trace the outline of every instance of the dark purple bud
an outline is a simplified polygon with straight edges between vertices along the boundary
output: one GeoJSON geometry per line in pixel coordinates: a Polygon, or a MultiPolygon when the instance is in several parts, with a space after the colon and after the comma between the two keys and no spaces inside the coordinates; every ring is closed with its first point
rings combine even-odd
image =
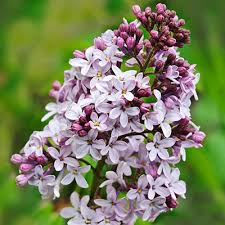
{"type": "Polygon", "coordinates": [[[52,84],[52,88],[57,91],[61,88],[61,86],[60,82],[56,80],[56,82],[55,80],[52,84]]]}
{"type": "Polygon", "coordinates": [[[175,38],[171,38],[167,41],[167,45],[170,47],[174,46],[176,43],[176,39],[175,38]]]}
{"type": "Polygon", "coordinates": [[[185,25],[185,20],[184,19],[180,19],[178,22],[178,26],[180,27],[185,25]]]}
{"type": "Polygon", "coordinates": [[[128,37],[126,41],[127,47],[129,49],[133,49],[133,48],[135,45],[135,39],[132,37],[128,37]]]}
{"type": "Polygon", "coordinates": [[[86,116],[90,116],[93,110],[94,106],[93,105],[89,105],[85,107],[84,111],[86,115],[86,116]]]}
{"type": "Polygon", "coordinates": [[[148,40],[144,40],[144,46],[148,49],[150,49],[152,46],[151,42],[148,40]]]}
{"type": "Polygon", "coordinates": [[[121,38],[125,40],[128,38],[128,34],[125,32],[121,32],[120,35],[121,38]]]}
{"type": "Polygon", "coordinates": [[[176,55],[174,54],[169,54],[167,60],[167,62],[171,63],[172,62],[176,59],[176,55]]]}
{"type": "Polygon", "coordinates": [[[175,200],[170,196],[166,198],[166,203],[169,208],[176,208],[178,204],[176,200],[175,200]]]}
{"type": "Polygon", "coordinates": [[[124,39],[120,37],[118,37],[117,40],[117,46],[122,49],[124,46],[124,39]]]}
{"type": "Polygon", "coordinates": [[[129,26],[128,24],[121,24],[119,28],[120,32],[128,32],[129,26]]]}
{"type": "Polygon", "coordinates": [[[143,48],[143,43],[138,43],[140,44],[136,45],[136,52],[139,53],[143,48]]]}
{"type": "Polygon", "coordinates": [[[141,112],[144,113],[149,112],[149,111],[151,108],[151,104],[149,103],[143,103],[140,108],[141,112]]]}
{"type": "Polygon", "coordinates": [[[86,117],[84,116],[80,116],[79,121],[81,124],[85,124],[87,121],[86,117]]]}
{"type": "Polygon", "coordinates": [[[115,37],[116,35],[118,37],[120,35],[120,31],[118,30],[114,30],[115,37]]]}
{"type": "Polygon", "coordinates": [[[183,120],[182,118],[179,122],[180,125],[183,126],[187,126],[189,123],[189,119],[185,118],[183,120]]]}
{"type": "Polygon", "coordinates": [[[192,136],[192,140],[197,143],[200,144],[202,144],[203,140],[204,140],[206,135],[204,135],[206,134],[200,131],[196,131],[192,136]]]}
{"type": "Polygon", "coordinates": [[[157,71],[161,69],[164,65],[164,62],[160,60],[156,62],[156,69],[157,71]]]}
{"type": "Polygon", "coordinates": [[[133,102],[136,106],[141,106],[139,105],[143,104],[144,101],[143,100],[136,97],[134,97],[133,102]]]}
{"type": "Polygon", "coordinates": [[[23,163],[25,164],[21,164],[19,168],[22,172],[26,173],[33,169],[35,167],[31,164],[23,163]]]}
{"type": "Polygon", "coordinates": [[[139,29],[136,31],[136,35],[139,40],[142,36],[143,34],[143,31],[139,29]]]}
{"type": "Polygon", "coordinates": [[[17,186],[20,186],[21,187],[26,185],[28,181],[28,176],[27,176],[23,174],[19,175],[16,177],[16,182],[17,186]]]}
{"type": "Polygon", "coordinates": [[[102,38],[100,37],[94,39],[94,44],[96,48],[100,50],[104,50],[105,48],[105,44],[102,38]]]}
{"type": "Polygon", "coordinates": [[[162,15],[158,15],[156,19],[157,22],[160,23],[164,20],[164,16],[162,15]]]}
{"type": "Polygon", "coordinates": [[[176,39],[179,40],[183,40],[184,36],[182,33],[177,33],[175,36],[176,39]]]}
{"type": "Polygon", "coordinates": [[[15,154],[11,156],[11,159],[10,159],[13,164],[20,164],[25,161],[24,160],[24,159],[21,155],[17,154],[15,154]]]}
{"type": "Polygon", "coordinates": [[[81,131],[78,131],[78,135],[81,137],[83,137],[87,135],[87,131],[83,130],[79,130],[81,131]]]}
{"type": "Polygon", "coordinates": [[[180,75],[183,76],[187,75],[187,73],[188,73],[186,68],[184,67],[178,67],[178,69],[177,69],[180,75]]]}
{"type": "Polygon", "coordinates": [[[159,14],[163,14],[164,13],[166,9],[166,5],[161,3],[158,3],[156,6],[157,13],[159,14]]]}
{"type": "Polygon", "coordinates": [[[75,50],[73,54],[75,58],[83,58],[81,59],[85,58],[85,56],[84,52],[77,50],[75,50]]]}
{"type": "Polygon", "coordinates": [[[134,5],[132,8],[134,14],[137,15],[140,13],[141,13],[141,9],[139,5],[134,5]]]}
{"type": "Polygon", "coordinates": [[[77,131],[75,132],[82,130],[83,128],[80,124],[76,123],[73,123],[71,126],[71,130],[73,131],[77,131]]]}
{"type": "Polygon", "coordinates": [[[133,34],[136,33],[137,29],[136,25],[134,24],[136,23],[131,23],[129,27],[129,32],[133,34]]]}
{"type": "Polygon", "coordinates": [[[36,160],[38,163],[39,164],[43,165],[46,164],[47,160],[48,159],[43,156],[39,156],[39,158],[38,156],[36,160]]]}
{"type": "Polygon", "coordinates": [[[28,160],[32,162],[32,161],[36,161],[36,158],[35,153],[31,153],[33,154],[29,155],[28,160]]]}
{"type": "Polygon", "coordinates": [[[137,92],[138,97],[147,97],[151,96],[152,92],[151,94],[151,89],[149,88],[145,88],[147,89],[139,89],[137,92]]]}
{"type": "Polygon", "coordinates": [[[88,122],[82,127],[87,131],[90,129],[90,123],[88,122]]]}
{"type": "Polygon", "coordinates": [[[151,38],[158,39],[158,31],[152,30],[151,29],[150,35],[153,37],[151,38]]]}
{"type": "Polygon", "coordinates": [[[151,11],[152,11],[150,7],[148,7],[145,9],[145,13],[146,17],[149,17],[151,15],[151,11]]]}

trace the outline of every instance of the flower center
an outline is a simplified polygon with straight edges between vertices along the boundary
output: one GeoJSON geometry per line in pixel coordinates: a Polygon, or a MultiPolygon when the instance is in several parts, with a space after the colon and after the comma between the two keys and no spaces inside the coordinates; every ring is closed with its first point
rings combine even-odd
{"type": "Polygon", "coordinates": [[[102,77],[102,72],[100,71],[97,72],[97,77],[102,77]]]}
{"type": "Polygon", "coordinates": [[[99,126],[100,124],[100,122],[99,121],[95,121],[94,124],[94,126],[99,126]]]}
{"type": "Polygon", "coordinates": [[[127,90],[126,89],[122,89],[122,94],[126,94],[127,92],[127,90]]]}

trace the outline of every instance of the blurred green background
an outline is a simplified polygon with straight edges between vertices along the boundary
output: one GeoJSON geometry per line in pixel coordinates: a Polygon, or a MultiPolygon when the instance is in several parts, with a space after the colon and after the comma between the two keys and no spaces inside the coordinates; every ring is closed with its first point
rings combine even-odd
{"type": "MultiPolygon", "coordinates": [[[[153,6],[160,1],[138,0],[8,0],[1,1],[0,12],[0,129],[1,148],[0,153],[0,224],[15,225],[60,225],[64,224],[55,211],[53,206],[48,202],[41,202],[37,190],[30,187],[22,189],[16,188],[14,179],[17,171],[9,162],[9,157],[13,152],[17,152],[22,148],[32,131],[41,129],[43,125],[40,120],[44,113],[44,106],[49,101],[48,94],[52,81],[56,79],[63,80],[63,71],[69,67],[68,61],[74,49],[82,49],[92,44],[92,39],[108,28],[116,28],[124,16],[132,19],[131,4],[138,3],[143,6],[153,6]]],[[[208,135],[202,150],[188,150],[187,162],[180,165],[182,172],[182,179],[186,180],[188,188],[187,200],[180,202],[180,207],[176,210],[161,216],[155,223],[159,225],[212,225],[225,225],[225,219],[225,86],[224,72],[225,68],[225,38],[224,14],[225,4],[224,0],[170,0],[162,2],[167,3],[169,7],[175,9],[180,16],[186,19],[187,26],[192,32],[192,45],[182,49],[182,54],[192,63],[196,63],[202,76],[199,88],[200,101],[192,106],[194,120],[201,125],[202,130],[208,135]]],[[[138,221],[137,224],[144,224],[138,221]]]]}

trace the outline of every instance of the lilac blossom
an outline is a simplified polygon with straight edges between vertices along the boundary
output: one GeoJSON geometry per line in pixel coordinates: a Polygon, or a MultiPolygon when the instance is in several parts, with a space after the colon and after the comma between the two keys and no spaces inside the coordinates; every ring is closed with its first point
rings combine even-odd
{"type": "Polygon", "coordinates": [[[79,192],[73,192],[70,198],[72,207],[67,207],[61,210],[61,216],[68,220],[68,225],[118,225],[123,224],[134,225],[137,218],[150,221],[154,221],[160,214],[176,208],[180,199],[185,197],[186,185],[184,181],[180,180],[180,172],[176,165],[182,160],[186,161],[186,148],[201,148],[205,135],[192,120],[190,109],[193,97],[197,100],[196,86],[200,78],[194,66],[180,56],[179,49],[190,42],[190,32],[184,28],[184,21],[178,18],[172,10],[167,9],[166,5],[159,3],[155,9],[147,7],[144,11],[137,5],[133,6],[133,12],[136,19],[130,23],[124,18],[117,30],[109,30],[94,39],[92,46],[84,50],[75,50],[69,62],[71,67],[64,74],[64,84],[54,80],[49,95],[55,100],[46,105],[46,113],[42,121],[49,120],[47,125],[40,131],[34,131],[19,154],[14,154],[11,158],[11,162],[19,167],[19,174],[16,178],[17,185],[21,187],[28,184],[36,186],[43,198],[54,199],[59,197],[67,185],[79,192]]]}
{"type": "Polygon", "coordinates": [[[86,173],[90,170],[90,166],[86,166],[80,167],[78,163],[72,166],[68,165],[67,168],[69,173],[62,179],[61,183],[64,185],[68,185],[73,182],[74,178],[77,184],[77,185],[83,188],[87,188],[88,187],[88,183],[87,182],[83,176],[84,175],[81,175],[86,173]]]}

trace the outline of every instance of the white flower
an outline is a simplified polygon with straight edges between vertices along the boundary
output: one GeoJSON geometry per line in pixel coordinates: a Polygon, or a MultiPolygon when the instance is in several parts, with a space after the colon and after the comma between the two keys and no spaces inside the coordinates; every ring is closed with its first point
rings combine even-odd
{"type": "Polygon", "coordinates": [[[85,179],[82,174],[87,173],[90,169],[91,168],[90,166],[86,166],[80,167],[78,162],[73,166],[67,166],[67,170],[70,172],[62,179],[61,183],[64,185],[68,185],[73,182],[74,178],[78,186],[79,186],[83,188],[88,188],[88,184],[86,180],[85,179]]]}
{"type": "Polygon", "coordinates": [[[94,61],[93,55],[95,50],[94,47],[92,47],[88,48],[85,52],[85,55],[86,59],[78,58],[74,58],[69,61],[70,65],[74,67],[80,67],[81,69],[81,73],[84,75],[86,75],[88,72],[91,66],[94,61]]]}

